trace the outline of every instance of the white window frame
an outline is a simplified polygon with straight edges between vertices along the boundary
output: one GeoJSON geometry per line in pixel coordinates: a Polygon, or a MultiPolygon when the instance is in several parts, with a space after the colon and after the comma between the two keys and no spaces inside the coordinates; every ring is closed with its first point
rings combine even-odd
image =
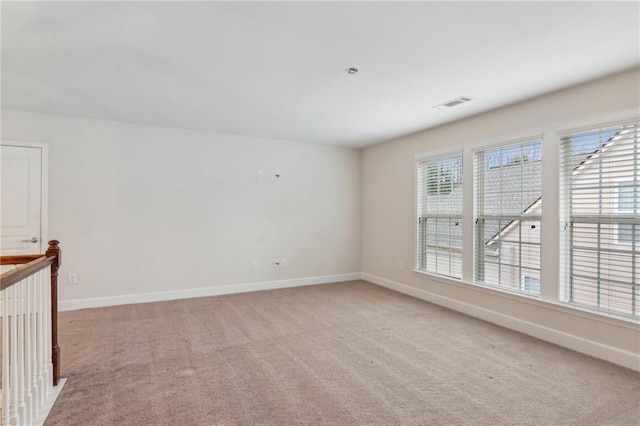
{"type": "MultiPolygon", "coordinates": [[[[419,185],[419,169],[421,163],[443,160],[443,159],[460,157],[462,161],[463,172],[462,170],[463,194],[464,194],[465,173],[464,168],[465,167],[464,154],[462,150],[452,151],[448,151],[440,154],[427,156],[416,156],[415,161],[414,180],[415,186],[414,190],[415,202],[415,209],[416,215],[414,218],[414,246],[415,250],[414,267],[415,272],[458,280],[463,278],[439,273],[420,268],[421,262],[421,253],[419,248],[420,240],[419,236],[421,231],[421,223],[422,215],[420,202],[419,185]]],[[[458,220],[464,232],[464,222],[463,224],[464,214],[458,215],[444,215],[438,216],[438,218],[454,220],[458,220]]],[[[464,273],[464,256],[461,252],[462,274],[464,273]]],[[[461,206],[464,212],[464,196],[463,197],[463,205],[461,206]]],[[[463,235],[463,243],[464,241],[464,233],[463,235]]],[[[463,248],[459,251],[463,252],[463,248]]]]}
{"type": "MultiPolygon", "coordinates": [[[[559,295],[559,302],[572,308],[592,312],[596,314],[613,318],[625,319],[633,322],[640,323],[640,312],[636,304],[634,312],[629,316],[612,312],[600,307],[591,307],[572,302],[571,289],[571,283],[567,282],[571,279],[570,265],[572,253],[567,248],[570,242],[563,240],[568,236],[567,228],[572,223],[570,213],[562,210],[567,207],[560,205],[558,210],[563,217],[561,218],[565,223],[560,233],[560,244],[558,257],[561,258],[561,263],[558,278],[559,286],[562,291],[559,295]],[[564,251],[564,258],[561,257],[564,251]]],[[[640,117],[635,115],[625,118],[615,119],[605,122],[593,122],[568,129],[563,129],[557,132],[557,144],[559,151],[559,159],[562,142],[560,138],[568,135],[593,130],[640,123],[640,117]]],[[[566,184],[561,165],[558,166],[558,182],[562,185],[566,184]]],[[[613,227],[613,243],[618,245],[618,226],[613,227]]],[[[578,215],[578,221],[585,223],[592,223],[590,218],[582,218],[578,215]]],[[[629,182],[629,178],[616,178],[617,183],[625,182],[629,182]]],[[[602,223],[600,218],[596,218],[593,223],[602,223]]],[[[615,212],[618,213],[617,208],[618,203],[616,190],[616,208],[615,212]]],[[[622,243],[628,247],[630,244],[622,243]]]]}
{"type": "MultiPolygon", "coordinates": [[[[475,168],[476,156],[479,153],[494,149],[531,142],[535,142],[540,141],[541,151],[543,147],[543,134],[535,134],[527,137],[520,137],[516,139],[506,140],[486,146],[476,148],[472,150],[472,157],[471,161],[474,166],[473,173],[471,178],[473,186],[472,192],[473,212],[474,251],[473,258],[473,284],[485,287],[495,288],[504,291],[513,292],[529,297],[539,297],[539,295],[522,292],[520,284],[521,278],[518,279],[518,288],[510,288],[494,284],[483,282],[477,274],[481,260],[477,258],[477,249],[479,234],[478,221],[483,219],[486,215],[480,215],[477,210],[477,206],[475,180],[477,171],[475,168]]],[[[541,221],[541,229],[545,229],[542,225],[542,213],[538,215],[528,215],[524,214],[516,215],[512,215],[504,220],[514,219],[514,221],[533,220],[541,221]]],[[[522,269],[521,265],[513,265],[519,267],[522,275],[522,269]]],[[[541,273],[542,264],[538,270],[541,273]]],[[[496,215],[495,219],[499,219],[496,215]]],[[[544,207],[541,211],[544,212],[544,207]]]]}

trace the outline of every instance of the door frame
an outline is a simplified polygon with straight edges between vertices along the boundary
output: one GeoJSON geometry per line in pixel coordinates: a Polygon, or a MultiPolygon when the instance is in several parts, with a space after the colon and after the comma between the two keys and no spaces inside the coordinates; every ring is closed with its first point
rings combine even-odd
{"type": "Polygon", "coordinates": [[[31,148],[40,149],[41,163],[41,184],[41,209],[40,220],[41,224],[40,247],[40,254],[43,254],[46,250],[48,246],[49,231],[48,226],[48,144],[44,143],[12,140],[7,140],[1,139],[0,144],[2,146],[11,146],[25,148],[31,148]]]}

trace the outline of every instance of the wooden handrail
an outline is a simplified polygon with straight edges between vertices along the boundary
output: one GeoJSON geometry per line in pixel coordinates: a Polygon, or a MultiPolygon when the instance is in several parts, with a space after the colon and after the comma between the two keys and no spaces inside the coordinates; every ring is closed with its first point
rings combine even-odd
{"type": "Polygon", "coordinates": [[[45,268],[51,266],[50,274],[51,306],[51,327],[52,349],[53,379],[53,385],[57,387],[60,376],[60,349],[57,341],[58,333],[57,320],[58,314],[57,291],[57,283],[58,271],[61,264],[61,252],[58,240],[51,240],[47,250],[44,255],[24,255],[0,256],[0,265],[15,264],[22,265],[15,269],[4,273],[0,275],[0,291],[4,290],[45,268]]]}
{"type": "Polygon", "coordinates": [[[0,265],[19,265],[23,264],[28,263],[39,258],[44,256],[39,254],[32,255],[16,255],[0,256],[0,265]]]}
{"type": "Polygon", "coordinates": [[[0,291],[10,287],[14,284],[47,267],[53,264],[56,259],[55,257],[47,257],[46,255],[42,255],[31,262],[22,265],[12,270],[6,272],[0,275],[0,291]]]}

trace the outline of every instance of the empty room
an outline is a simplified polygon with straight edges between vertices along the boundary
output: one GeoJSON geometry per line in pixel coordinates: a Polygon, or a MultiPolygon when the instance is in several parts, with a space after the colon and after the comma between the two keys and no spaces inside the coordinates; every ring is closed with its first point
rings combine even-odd
{"type": "Polygon", "coordinates": [[[0,282],[0,425],[640,425],[640,4],[636,1],[509,2],[85,1],[1,1],[0,282]]]}

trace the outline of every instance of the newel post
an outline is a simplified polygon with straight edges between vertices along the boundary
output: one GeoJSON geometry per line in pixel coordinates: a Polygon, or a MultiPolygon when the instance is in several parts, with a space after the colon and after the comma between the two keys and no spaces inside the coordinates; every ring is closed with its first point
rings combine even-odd
{"type": "Polygon", "coordinates": [[[57,290],[57,283],[58,271],[61,264],[61,251],[59,245],[59,241],[55,240],[49,241],[49,246],[45,254],[48,257],[56,257],[51,266],[51,327],[52,349],[53,379],[53,386],[57,386],[60,376],[60,366],[59,359],[60,351],[57,340],[58,334],[58,323],[57,319],[58,315],[57,290]]]}

